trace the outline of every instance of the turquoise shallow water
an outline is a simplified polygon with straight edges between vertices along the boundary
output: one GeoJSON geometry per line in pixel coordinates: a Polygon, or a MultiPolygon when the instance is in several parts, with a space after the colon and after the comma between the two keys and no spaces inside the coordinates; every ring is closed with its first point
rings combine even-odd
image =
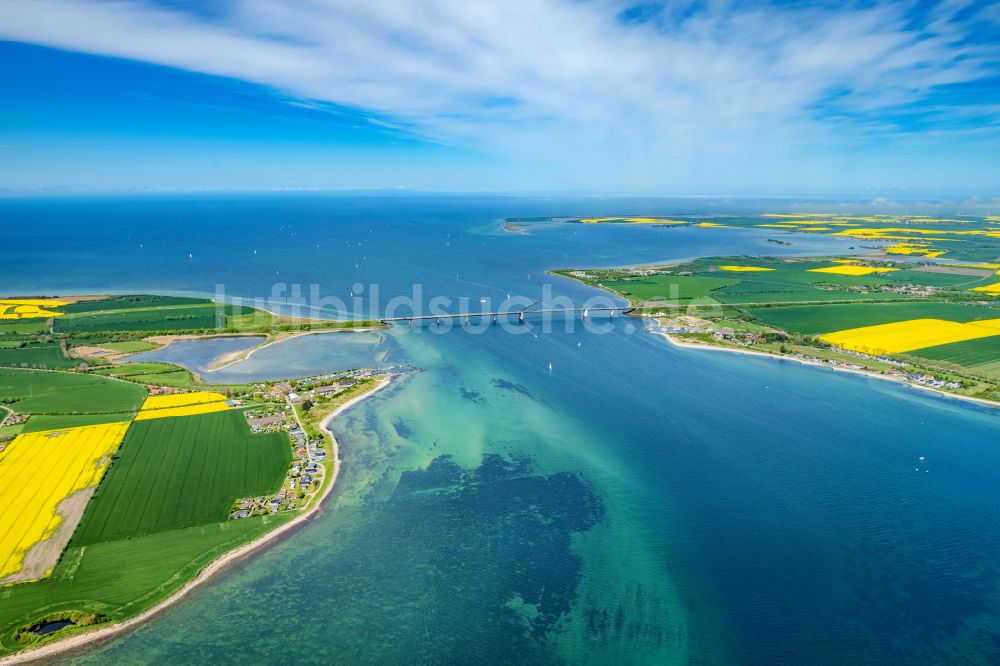
{"type": "MultiPolygon", "coordinates": [[[[378,345],[422,369],[347,413],[333,427],[344,444],[344,472],[322,515],[293,537],[259,554],[134,633],[70,660],[81,663],[640,663],[987,663],[1000,659],[998,591],[1000,427],[995,411],[884,382],[774,360],[678,349],[619,317],[605,335],[563,328],[514,334],[495,326],[480,334],[395,328],[378,345]]],[[[348,296],[353,283],[377,274],[384,293],[393,295],[419,280],[433,293],[478,298],[540,293],[545,267],[623,263],[730,252],[830,251],[830,240],[800,241],[787,250],[752,232],[560,227],[521,236],[497,233],[495,219],[504,214],[556,213],[565,201],[279,199],[3,204],[0,214],[15,221],[28,214],[68,228],[52,237],[72,239],[72,222],[89,215],[106,223],[109,263],[77,259],[71,277],[81,290],[153,288],[129,248],[140,242],[157,253],[145,259],[166,289],[210,292],[223,281],[232,294],[251,297],[270,293],[275,269],[348,296]],[[216,256],[198,269],[172,254],[187,231],[216,256]],[[264,267],[245,261],[259,237],[269,234],[264,267]],[[144,236],[131,236],[130,215],[143,216],[144,236]]],[[[254,373],[343,355],[341,333],[288,342],[279,356],[262,356],[254,373]]],[[[12,291],[60,290],[45,266],[15,258],[0,267],[12,291]]],[[[73,253],[71,246],[30,244],[36,262],[57,262],[73,253]]],[[[581,301],[590,291],[570,281],[549,280],[556,292],[581,301]]],[[[623,203],[588,202],[575,205],[598,214],[623,203]]]]}

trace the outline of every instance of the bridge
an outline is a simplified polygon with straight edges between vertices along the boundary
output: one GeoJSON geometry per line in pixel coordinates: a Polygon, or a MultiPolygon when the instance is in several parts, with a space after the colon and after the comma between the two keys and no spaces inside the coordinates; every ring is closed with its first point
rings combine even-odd
{"type": "Polygon", "coordinates": [[[453,314],[423,315],[415,315],[383,318],[379,320],[386,323],[393,322],[410,322],[428,320],[461,319],[483,318],[490,317],[495,321],[502,317],[517,316],[519,323],[524,323],[526,314],[537,314],[556,313],[569,314],[582,313],[584,318],[588,318],[591,312],[604,312],[629,314],[638,308],[631,306],[620,306],[622,307],[560,308],[541,308],[488,312],[477,312],[453,314]]]}

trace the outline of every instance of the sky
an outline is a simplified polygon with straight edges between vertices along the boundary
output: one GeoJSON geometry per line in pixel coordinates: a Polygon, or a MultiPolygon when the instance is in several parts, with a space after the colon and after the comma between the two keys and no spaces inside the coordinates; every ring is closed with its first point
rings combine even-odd
{"type": "Polygon", "coordinates": [[[0,193],[392,189],[461,192],[554,192],[673,195],[1000,196],[1000,2],[806,2],[538,0],[0,0],[0,193]]]}

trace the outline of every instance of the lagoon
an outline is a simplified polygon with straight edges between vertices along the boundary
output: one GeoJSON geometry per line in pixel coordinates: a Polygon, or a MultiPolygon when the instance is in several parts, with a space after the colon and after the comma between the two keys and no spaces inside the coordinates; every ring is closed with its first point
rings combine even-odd
{"type": "Polygon", "coordinates": [[[232,384],[283,379],[335,372],[356,368],[378,368],[403,362],[406,356],[397,345],[381,331],[336,331],[329,333],[318,333],[283,339],[263,346],[264,338],[259,336],[181,340],[175,341],[165,348],[130,356],[132,361],[157,361],[177,364],[195,372],[205,381],[211,383],[232,384]],[[213,368],[225,355],[251,349],[249,357],[213,368]],[[332,341],[323,339],[328,336],[339,336],[332,341]]]}

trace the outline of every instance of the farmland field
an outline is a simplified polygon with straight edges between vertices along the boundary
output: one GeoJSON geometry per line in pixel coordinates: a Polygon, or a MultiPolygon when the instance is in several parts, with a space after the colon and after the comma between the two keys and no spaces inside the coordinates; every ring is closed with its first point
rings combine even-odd
{"type": "Polygon", "coordinates": [[[966,323],[961,323],[937,319],[915,319],[885,324],[842,330],[823,335],[819,338],[835,346],[856,351],[882,354],[907,352],[928,347],[991,337],[1000,334],[1000,319],[982,320],[966,323]]]}
{"type": "MultiPolygon", "coordinates": [[[[824,269],[831,266],[831,262],[792,262],[756,261],[760,266],[769,267],[774,270],[759,272],[748,272],[728,275],[737,275],[742,280],[753,283],[762,282],[790,285],[810,285],[827,284],[847,287],[854,286],[867,286],[883,284],[887,281],[885,276],[876,274],[866,275],[855,275],[831,273],[809,272],[818,269],[824,269]]],[[[702,272],[697,275],[717,275],[717,272],[702,272]]]]}
{"type": "Polygon", "coordinates": [[[246,385],[206,385],[195,378],[190,371],[179,366],[166,363],[152,362],[131,362],[123,365],[96,368],[88,374],[107,376],[115,376],[131,382],[185,389],[208,389],[225,392],[231,390],[246,390],[246,385]]]}
{"type": "Polygon", "coordinates": [[[622,280],[605,282],[604,287],[620,292],[640,301],[663,299],[671,299],[688,300],[708,296],[716,289],[740,283],[738,279],[668,275],[655,275],[635,280],[622,280]]]}
{"type": "Polygon", "coordinates": [[[102,347],[121,353],[132,353],[148,351],[159,348],[161,345],[140,340],[131,340],[129,341],[101,343],[102,347]]]}
{"type": "MultiPolygon", "coordinates": [[[[135,300],[141,297],[127,297],[134,300],[108,299],[104,301],[86,301],[67,306],[67,312],[54,326],[54,333],[125,332],[132,331],[161,331],[220,328],[226,326],[228,317],[242,317],[255,313],[255,309],[247,306],[219,305],[203,299],[160,298],[156,300],[135,300]]],[[[143,297],[153,299],[158,297],[143,297]]]]}
{"type": "MultiPolygon", "coordinates": [[[[0,582],[12,582],[42,578],[55,563],[63,546],[32,562],[28,557],[29,552],[37,543],[51,538],[64,520],[78,520],[79,513],[66,518],[59,508],[61,502],[75,493],[98,483],[113,453],[128,427],[127,423],[108,424],[20,435],[0,453],[0,504],[4,509],[0,514],[0,582]]],[[[68,541],[69,532],[63,536],[68,541]]]]}
{"type": "Polygon", "coordinates": [[[242,412],[229,410],[209,414],[138,421],[133,424],[105,481],[88,507],[73,543],[79,546],[225,520],[232,502],[240,496],[268,494],[280,486],[292,456],[286,433],[251,434],[242,412]]]}
{"type": "Polygon", "coordinates": [[[22,428],[22,432],[37,432],[41,431],[117,422],[129,422],[133,417],[135,413],[128,411],[97,414],[83,414],[55,415],[41,414],[31,416],[22,428]]]}
{"type": "Polygon", "coordinates": [[[996,309],[958,303],[930,302],[906,302],[902,303],[858,304],[840,304],[749,309],[749,313],[760,322],[792,332],[808,335],[815,335],[853,328],[883,324],[912,319],[933,318],[959,322],[997,318],[1000,310],[996,309]]]}
{"type": "Polygon", "coordinates": [[[137,375],[149,375],[160,373],[174,372],[180,369],[180,366],[176,366],[171,364],[154,362],[130,362],[123,365],[99,367],[93,370],[88,374],[97,375],[111,375],[119,377],[129,377],[137,375]]]}
{"type": "Polygon", "coordinates": [[[29,367],[62,368],[71,367],[79,362],[67,358],[63,353],[61,347],[58,343],[43,343],[41,344],[30,344],[20,348],[0,348],[0,366],[8,366],[15,367],[23,365],[29,367]]]}
{"type": "Polygon", "coordinates": [[[222,326],[226,322],[217,320],[217,307],[213,304],[183,306],[161,306],[150,308],[137,308],[107,312],[86,312],[62,317],[54,327],[54,331],[59,333],[80,332],[206,329],[222,326]]]}
{"type": "Polygon", "coordinates": [[[945,361],[972,368],[983,369],[992,372],[1000,372],[1000,335],[987,338],[954,343],[925,348],[911,353],[912,355],[933,360],[945,361]]]}
{"type": "Polygon", "coordinates": [[[59,308],[66,313],[77,313],[152,307],[159,306],[195,305],[212,304],[208,299],[181,297],[145,295],[124,295],[115,297],[79,301],[59,308]]]}
{"type": "Polygon", "coordinates": [[[963,275],[940,273],[935,273],[924,271],[902,270],[886,276],[892,282],[907,282],[915,284],[952,289],[964,289],[986,284],[991,281],[991,278],[963,275]]]}
{"type": "Polygon", "coordinates": [[[145,400],[139,412],[135,417],[137,421],[161,418],[169,418],[221,411],[228,409],[225,395],[215,392],[198,391],[189,393],[177,394],[169,394],[150,396],[145,400]]]}
{"type": "Polygon", "coordinates": [[[146,384],[150,384],[180,388],[193,388],[198,386],[198,382],[193,377],[188,370],[180,369],[165,372],[164,371],[148,374],[140,374],[128,375],[126,378],[130,381],[146,384]]]}
{"type": "Polygon", "coordinates": [[[206,403],[225,402],[226,396],[215,392],[205,391],[152,395],[146,398],[141,408],[142,412],[158,410],[206,403]]]}
{"type": "Polygon", "coordinates": [[[0,401],[12,403],[11,408],[20,413],[56,414],[130,412],[138,410],[146,395],[146,389],[138,385],[85,374],[2,368],[0,372],[0,401]]]}
{"type": "Polygon", "coordinates": [[[0,321],[0,336],[19,335],[33,335],[47,332],[48,328],[45,319],[30,319],[28,320],[10,320],[0,321]]]}
{"type": "Polygon", "coordinates": [[[902,297],[892,293],[847,291],[843,290],[822,289],[804,285],[758,282],[754,281],[720,289],[713,293],[713,297],[724,303],[732,304],[751,303],[788,303],[808,301],[851,301],[890,300],[902,297]]]}

